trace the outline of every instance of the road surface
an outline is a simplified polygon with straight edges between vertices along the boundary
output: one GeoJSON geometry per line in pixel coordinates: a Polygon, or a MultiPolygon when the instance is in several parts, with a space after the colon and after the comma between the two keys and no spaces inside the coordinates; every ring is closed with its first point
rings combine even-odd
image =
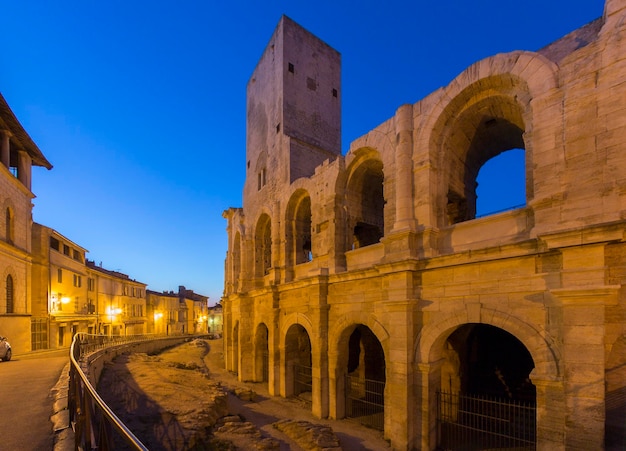
{"type": "Polygon", "coordinates": [[[8,362],[0,361],[0,451],[12,451],[16,450],[25,451],[45,451],[53,449],[53,432],[50,417],[52,413],[53,401],[50,395],[50,390],[56,383],[64,366],[69,360],[69,354],[68,349],[56,351],[36,353],[27,355],[15,356],[8,362]]]}

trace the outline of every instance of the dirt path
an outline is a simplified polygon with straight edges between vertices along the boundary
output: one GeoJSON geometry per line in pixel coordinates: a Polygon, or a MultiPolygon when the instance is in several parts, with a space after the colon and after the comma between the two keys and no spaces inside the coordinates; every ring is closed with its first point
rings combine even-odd
{"type": "Polygon", "coordinates": [[[303,401],[270,396],[265,384],[239,382],[234,375],[224,370],[221,340],[198,340],[175,347],[156,356],[137,354],[121,356],[106,368],[97,389],[104,399],[150,450],[230,449],[253,450],[291,450],[340,449],[353,451],[366,450],[391,450],[390,446],[382,437],[382,433],[346,420],[320,420],[313,417],[309,408],[303,401]]]}

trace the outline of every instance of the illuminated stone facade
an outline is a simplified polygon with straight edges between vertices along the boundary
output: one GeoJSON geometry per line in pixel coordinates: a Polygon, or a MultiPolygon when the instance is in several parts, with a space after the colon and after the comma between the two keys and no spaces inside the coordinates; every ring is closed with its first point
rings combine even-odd
{"type": "Polygon", "coordinates": [[[530,436],[542,450],[609,449],[625,442],[626,383],[626,238],[626,0],[607,0],[603,17],[536,52],[520,51],[496,55],[473,64],[446,86],[414,104],[400,106],[394,116],[352,143],[345,157],[340,153],[340,59],[337,52],[287,18],[282,18],[248,84],[246,177],[242,208],[227,209],[228,237],[224,305],[225,365],[242,380],[265,381],[272,395],[289,396],[308,391],[312,412],[319,417],[357,416],[352,403],[369,387],[380,386],[381,427],[395,449],[434,449],[438,446],[437,397],[440,392],[487,395],[536,403],[530,436]],[[522,207],[476,219],[476,176],[485,162],[512,148],[525,150],[526,204],[522,207]],[[298,378],[308,373],[310,388],[298,378]]]}
{"type": "Polygon", "coordinates": [[[12,346],[14,355],[31,351],[31,317],[32,313],[31,286],[31,252],[32,200],[35,196],[31,191],[32,166],[40,166],[48,169],[52,167],[23,128],[4,99],[0,94],[0,205],[2,209],[0,216],[0,336],[7,336],[12,346]]]}

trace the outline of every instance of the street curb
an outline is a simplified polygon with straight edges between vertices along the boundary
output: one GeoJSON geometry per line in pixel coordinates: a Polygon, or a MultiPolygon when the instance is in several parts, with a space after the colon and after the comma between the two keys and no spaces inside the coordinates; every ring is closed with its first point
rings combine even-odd
{"type": "Polygon", "coordinates": [[[74,433],[69,421],[68,399],[69,383],[69,374],[70,362],[68,362],[62,370],[58,380],[54,387],[50,391],[50,395],[53,400],[52,414],[50,418],[54,433],[54,451],[70,451],[75,449],[75,442],[74,433]]]}

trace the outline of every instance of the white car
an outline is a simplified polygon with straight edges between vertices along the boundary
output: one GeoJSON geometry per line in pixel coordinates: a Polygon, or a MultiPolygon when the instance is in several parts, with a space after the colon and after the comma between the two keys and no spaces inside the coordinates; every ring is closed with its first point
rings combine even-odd
{"type": "Polygon", "coordinates": [[[0,359],[4,361],[8,361],[11,360],[12,354],[11,346],[10,345],[6,338],[7,337],[0,337],[0,359]]]}

